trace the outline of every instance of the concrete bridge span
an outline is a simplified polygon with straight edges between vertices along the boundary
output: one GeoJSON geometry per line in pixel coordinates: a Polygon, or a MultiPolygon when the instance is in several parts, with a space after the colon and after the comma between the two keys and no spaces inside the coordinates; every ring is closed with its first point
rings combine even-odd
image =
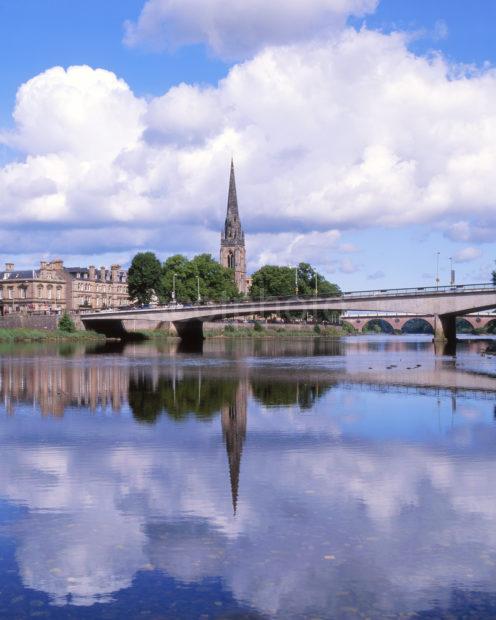
{"type": "Polygon", "coordinates": [[[436,339],[454,342],[456,338],[455,317],[496,308],[496,286],[491,284],[474,284],[449,287],[424,287],[351,292],[346,292],[339,296],[300,298],[273,298],[261,300],[249,300],[231,303],[194,305],[172,305],[146,309],[134,309],[118,311],[105,311],[82,314],[81,319],[86,328],[112,336],[122,336],[126,334],[125,324],[130,321],[139,322],[140,326],[149,325],[149,329],[154,329],[165,323],[173,323],[180,337],[192,340],[202,338],[202,322],[240,316],[257,315],[264,313],[315,312],[321,310],[346,312],[353,311],[406,314],[432,317],[434,333],[436,339]]]}

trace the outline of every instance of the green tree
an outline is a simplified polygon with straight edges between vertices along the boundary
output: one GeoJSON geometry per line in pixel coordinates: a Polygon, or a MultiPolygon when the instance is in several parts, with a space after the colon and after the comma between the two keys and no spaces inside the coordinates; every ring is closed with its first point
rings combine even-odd
{"type": "Polygon", "coordinates": [[[133,299],[137,300],[139,304],[149,304],[154,294],[160,297],[160,292],[162,270],[160,262],[153,252],[143,252],[135,255],[128,272],[128,280],[129,296],[133,299]]]}
{"type": "Polygon", "coordinates": [[[76,331],[76,327],[74,322],[71,317],[66,313],[68,312],[64,312],[59,322],[58,328],[62,331],[71,333],[76,331]]]}
{"type": "Polygon", "coordinates": [[[176,300],[183,303],[190,303],[198,300],[198,285],[201,300],[224,301],[236,299],[240,296],[235,285],[233,270],[225,268],[212,258],[211,254],[200,254],[189,261],[185,256],[179,255],[171,256],[164,264],[162,270],[162,289],[166,300],[171,300],[174,287],[176,300]]]}
{"type": "Polygon", "coordinates": [[[268,265],[263,267],[253,274],[250,294],[253,299],[261,299],[274,296],[294,296],[296,293],[296,281],[298,285],[298,296],[310,296],[314,294],[317,289],[317,295],[339,295],[341,291],[338,286],[327,281],[325,277],[317,272],[310,264],[301,262],[297,268],[297,277],[295,268],[283,266],[274,266],[268,265]]]}
{"type": "Polygon", "coordinates": [[[496,284],[496,270],[493,270],[492,273],[492,282],[495,286],[496,284]]]}

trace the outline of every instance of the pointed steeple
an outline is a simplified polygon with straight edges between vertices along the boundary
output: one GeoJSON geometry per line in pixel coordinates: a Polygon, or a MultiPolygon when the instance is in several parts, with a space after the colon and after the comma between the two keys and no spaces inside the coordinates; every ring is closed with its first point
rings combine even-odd
{"type": "Polygon", "coordinates": [[[230,177],[228,197],[227,218],[232,217],[236,217],[239,219],[237,196],[235,178],[234,166],[233,159],[231,159],[231,164],[230,177]]]}
{"type": "Polygon", "coordinates": [[[228,198],[227,211],[223,236],[223,240],[231,242],[241,243],[244,244],[244,234],[242,230],[239,215],[234,166],[233,159],[231,159],[230,179],[229,183],[228,198]]]}
{"type": "Polygon", "coordinates": [[[244,234],[239,215],[236,186],[234,166],[233,159],[231,159],[230,176],[229,185],[227,210],[224,228],[221,233],[220,262],[222,266],[232,269],[234,273],[235,282],[239,292],[243,293],[247,293],[246,258],[246,254],[244,234]]]}

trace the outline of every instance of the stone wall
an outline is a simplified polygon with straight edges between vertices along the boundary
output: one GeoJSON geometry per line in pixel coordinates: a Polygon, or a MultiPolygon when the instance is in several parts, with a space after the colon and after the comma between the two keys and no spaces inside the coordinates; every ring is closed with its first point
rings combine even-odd
{"type": "Polygon", "coordinates": [[[50,316],[46,315],[32,315],[28,316],[17,314],[13,314],[8,316],[0,317],[0,328],[12,329],[17,328],[40,329],[53,330],[57,329],[59,317],[54,315],[50,316]]]}

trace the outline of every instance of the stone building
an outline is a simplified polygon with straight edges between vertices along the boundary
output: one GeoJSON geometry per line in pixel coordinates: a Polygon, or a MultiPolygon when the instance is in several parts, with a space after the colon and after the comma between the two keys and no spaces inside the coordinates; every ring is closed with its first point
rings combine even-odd
{"type": "Polygon", "coordinates": [[[4,271],[0,271],[0,315],[18,313],[24,314],[43,313],[60,313],[64,311],[76,312],[86,309],[95,309],[116,308],[129,304],[127,285],[127,272],[115,264],[109,269],[102,267],[98,270],[94,267],[83,268],[77,267],[64,267],[62,259],[50,261],[41,261],[39,269],[27,270],[14,270],[14,263],[6,263],[4,271]]]}
{"type": "Polygon", "coordinates": [[[246,254],[244,234],[241,225],[239,214],[233,161],[231,161],[231,166],[227,210],[224,229],[221,235],[220,260],[222,266],[234,269],[235,281],[238,289],[240,293],[246,294],[249,289],[250,280],[247,276],[246,271],[246,254]]]}

